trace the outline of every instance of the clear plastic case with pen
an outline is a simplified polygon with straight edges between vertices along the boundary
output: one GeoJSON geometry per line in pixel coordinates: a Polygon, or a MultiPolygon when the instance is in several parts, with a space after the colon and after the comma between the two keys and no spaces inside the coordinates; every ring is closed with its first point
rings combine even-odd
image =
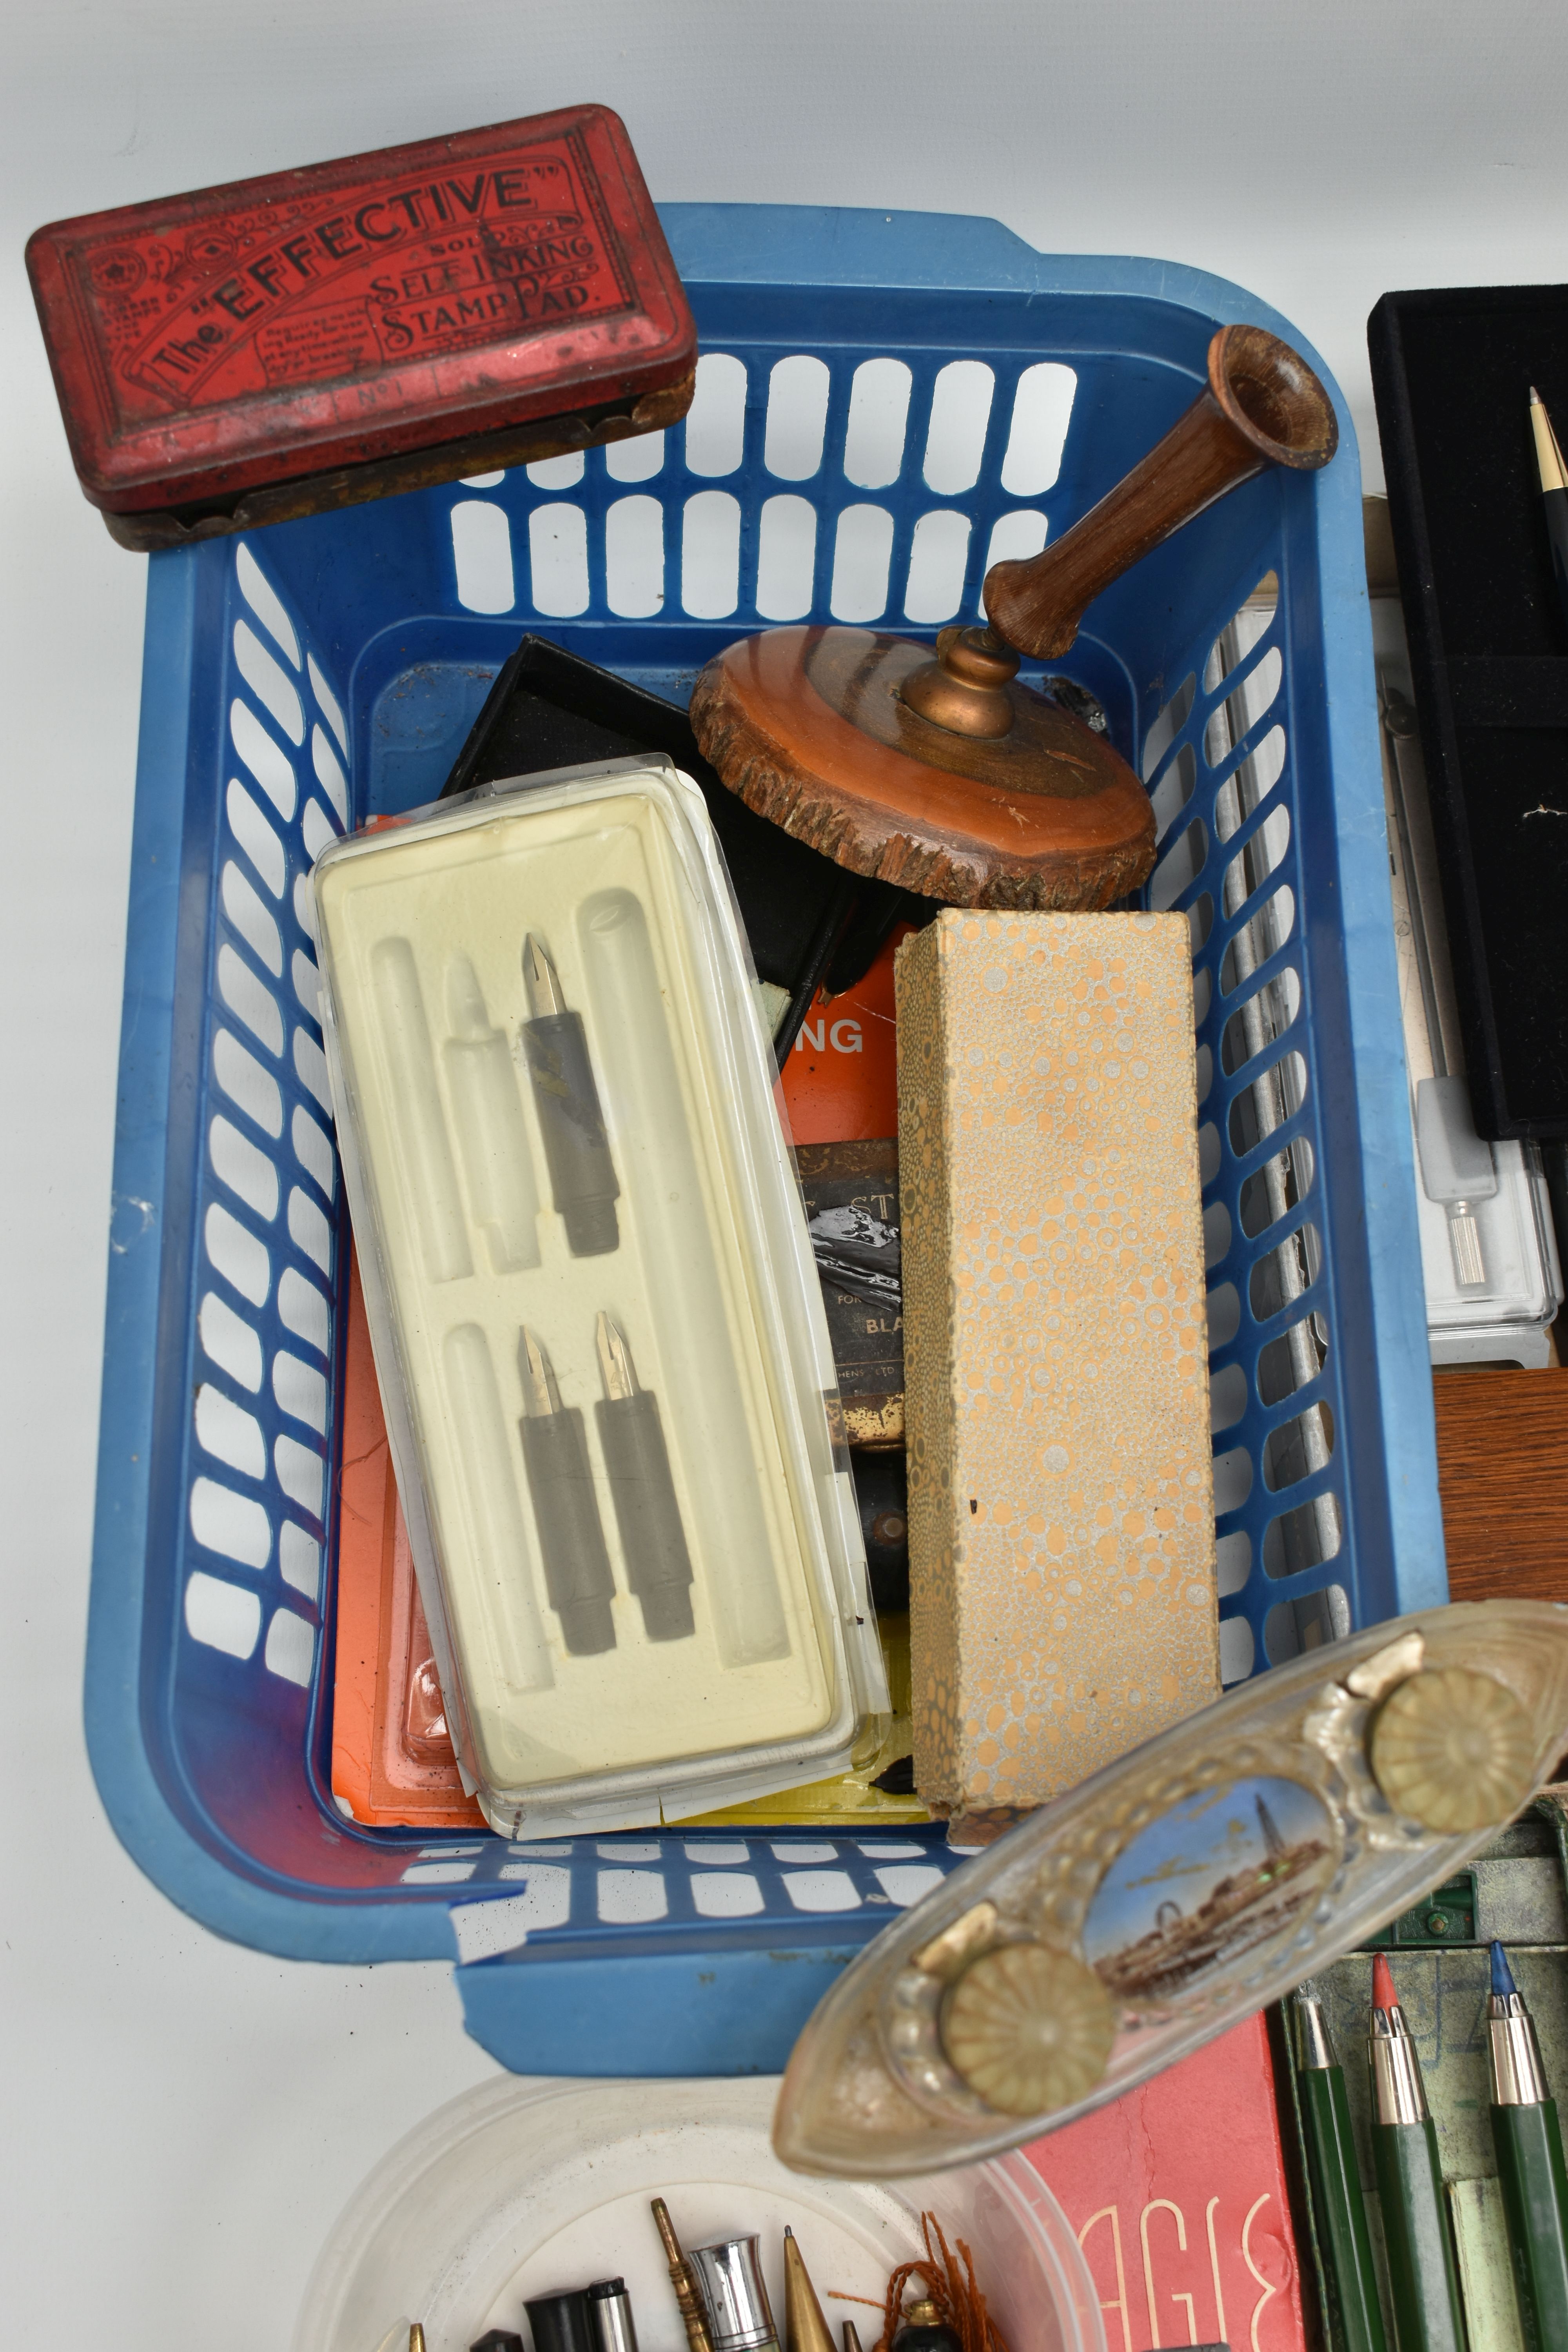
{"type": "Polygon", "coordinates": [[[326,1043],[349,1202],[399,1486],[461,1768],[498,1831],[544,1835],[680,1818],[841,1772],[878,1737],[889,1706],[820,1297],[742,934],[701,795],[666,761],[636,759],[491,788],[328,848],[315,866],[326,1043]]]}

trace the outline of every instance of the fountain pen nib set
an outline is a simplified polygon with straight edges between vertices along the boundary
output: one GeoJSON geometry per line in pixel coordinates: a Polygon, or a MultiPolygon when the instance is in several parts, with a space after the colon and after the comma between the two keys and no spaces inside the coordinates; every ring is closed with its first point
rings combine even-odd
{"type": "Polygon", "coordinates": [[[480,792],[331,846],[315,866],[327,1050],[374,1353],[415,1559],[463,1774],[495,1829],[510,1835],[657,1824],[842,1772],[882,1735],[889,1698],[837,1405],[825,1313],[784,1134],[748,956],[700,794],[666,761],[637,759],[480,792]]]}

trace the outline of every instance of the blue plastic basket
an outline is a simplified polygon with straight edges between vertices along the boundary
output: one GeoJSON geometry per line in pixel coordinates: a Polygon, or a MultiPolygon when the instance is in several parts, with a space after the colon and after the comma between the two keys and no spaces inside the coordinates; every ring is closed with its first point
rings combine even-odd
{"type": "MultiPolygon", "coordinates": [[[[709,356],[693,419],[668,436],[657,473],[641,446],[353,509],[151,559],[86,1708],[98,1786],[124,1844],[170,1897],[220,1933],[278,1954],[342,1961],[457,1957],[469,2030],[507,2065],[551,2073],[714,2073],[777,2066],[831,1972],[948,1864],[937,1832],[876,1837],[666,1833],[541,1848],[363,1828],[335,1810],[328,1782],[335,1419],[346,1223],[330,1141],[310,936],[295,886],[331,831],[433,798],[501,661],[525,625],[675,696],[713,650],[768,619],[847,617],[920,628],[975,611],[989,551],[1060,533],[1192,399],[1216,322],[1286,324],[1232,285],[1160,263],[1041,257],[993,223],[942,216],[677,205],[663,215],[709,356]]],[[[1333,1632],[1447,1597],[1352,428],[1338,396],[1342,452],[1323,474],[1263,476],[1188,528],[1092,606],[1068,668],[1099,695],[1128,757],[1163,746],[1150,777],[1170,845],[1152,888],[1194,919],[1214,1329],[1225,1652],[1229,1680],[1333,1632]],[[1279,604],[1243,667],[1280,660],[1269,710],[1226,749],[1226,625],[1270,572],[1279,604]],[[1283,768],[1255,810],[1226,782],[1279,726],[1283,768]],[[1284,1042],[1237,1046],[1237,1006],[1256,997],[1284,1042]],[[1293,1075],[1259,1123],[1258,1074],[1289,1052],[1293,1075]],[[1223,878],[1246,848],[1246,890],[1223,878]]]]}

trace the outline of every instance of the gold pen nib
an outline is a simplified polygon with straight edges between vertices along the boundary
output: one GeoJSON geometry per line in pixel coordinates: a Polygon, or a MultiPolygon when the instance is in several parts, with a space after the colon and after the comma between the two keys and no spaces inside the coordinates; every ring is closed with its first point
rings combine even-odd
{"type": "Polygon", "coordinates": [[[785,2285],[785,2352],[834,2352],[832,2337],[792,2229],[785,2225],[784,2249],[785,2285]]]}
{"type": "Polygon", "coordinates": [[[409,2331],[408,2352],[426,2352],[426,2340],[422,2323],[416,2322],[411,2324],[409,2331]]]}
{"type": "Polygon", "coordinates": [[[564,1012],[566,1006],[558,974],[547,949],[535,935],[530,933],[525,936],[521,961],[531,1017],[537,1018],[564,1012]]]}
{"type": "Polygon", "coordinates": [[[558,1383],[549,1357],[542,1344],[527,1326],[521,1329],[519,1358],[526,1412],[531,1417],[550,1417],[561,1412],[561,1400],[558,1383]]]}
{"type": "Polygon", "coordinates": [[[596,1320],[595,1341],[605,1396],[608,1401],[621,1401],[637,1393],[638,1387],[635,1368],[625,1336],[606,1312],[600,1311],[596,1320]]]}
{"type": "Polygon", "coordinates": [[[1534,441],[1541,490],[1543,494],[1568,488],[1568,472],[1548,413],[1536,388],[1532,384],[1530,388],[1530,415],[1534,441]]]}

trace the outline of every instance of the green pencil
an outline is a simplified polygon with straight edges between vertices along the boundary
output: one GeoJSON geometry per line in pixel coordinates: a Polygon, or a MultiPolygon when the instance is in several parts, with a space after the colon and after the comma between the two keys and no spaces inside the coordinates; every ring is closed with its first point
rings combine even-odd
{"type": "Polygon", "coordinates": [[[1528,2352],[1560,2352],[1568,2346],[1568,2180],[1555,2103],[1547,2093],[1534,2026],[1512,1977],[1502,1946],[1495,1940],[1490,1947],[1491,1976],[1489,2018],[1492,2126],[1521,2329],[1528,2352]]]}
{"type": "Polygon", "coordinates": [[[1323,2258],[1327,2294],[1332,2305],[1331,2334],[1342,2352],[1388,2352],[1343,2074],[1336,2059],[1317,1998],[1300,1991],[1295,1994],[1299,2053],[1299,2088],[1306,2140],[1311,2207],[1323,2258]]]}
{"type": "Polygon", "coordinates": [[[1373,2114],[1372,2136],[1374,2168],[1380,2196],[1398,2352],[1466,2352],[1467,2340],[1434,2126],[1428,2113],[1415,2045],[1396,1996],[1387,1959],[1381,1952],[1374,1959],[1373,2030],[1370,2045],[1373,2114]]]}

